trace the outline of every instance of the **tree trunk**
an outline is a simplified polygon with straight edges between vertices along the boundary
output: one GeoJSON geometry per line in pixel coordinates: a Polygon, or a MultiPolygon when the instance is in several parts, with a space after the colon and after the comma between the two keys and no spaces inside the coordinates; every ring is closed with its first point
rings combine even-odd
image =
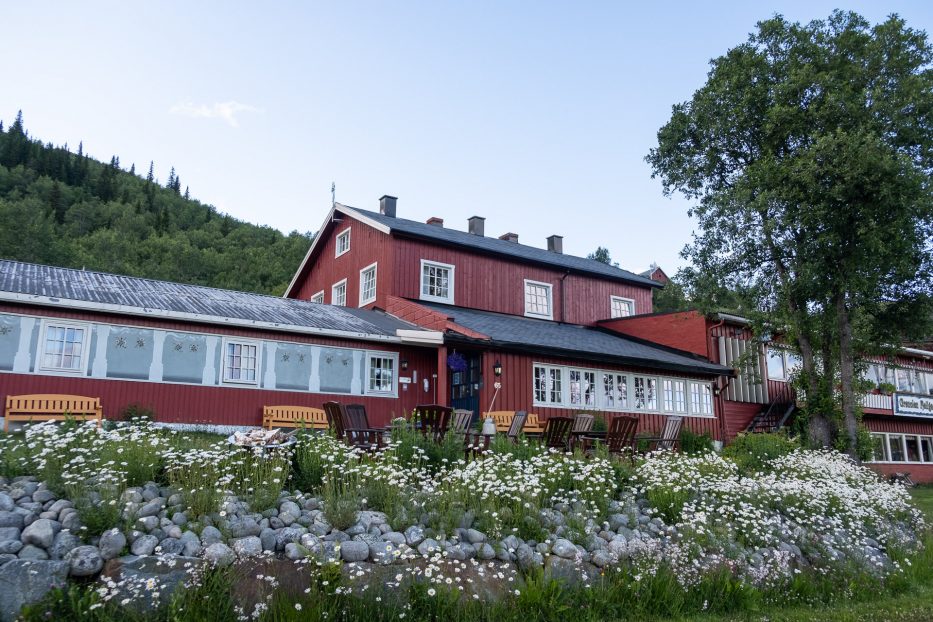
{"type": "Polygon", "coordinates": [[[844,425],[847,436],[847,452],[853,459],[858,460],[857,440],[858,436],[858,427],[855,385],[855,369],[852,348],[852,330],[850,314],[843,294],[837,294],[835,303],[839,335],[839,352],[841,403],[844,425]]]}
{"type": "MultiPolygon", "coordinates": [[[[808,403],[816,403],[820,391],[812,343],[805,331],[801,331],[797,339],[806,386],[808,403]]],[[[830,420],[818,409],[807,408],[809,444],[813,447],[826,447],[832,445],[833,430],[830,420]]]]}

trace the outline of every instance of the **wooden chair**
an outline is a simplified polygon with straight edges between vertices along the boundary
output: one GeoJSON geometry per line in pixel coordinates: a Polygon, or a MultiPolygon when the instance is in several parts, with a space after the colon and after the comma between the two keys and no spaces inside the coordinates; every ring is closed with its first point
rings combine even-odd
{"type": "Polygon", "coordinates": [[[451,428],[454,432],[466,434],[469,430],[470,424],[473,418],[473,411],[464,409],[454,409],[453,414],[453,418],[451,428]]]}
{"type": "Polygon", "coordinates": [[[611,416],[604,439],[589,437],[583,437],[584,452],[589,452],[594,442],[602,440],[611,455],[621,455],[627,451],[634,464],[636,436],[639,421],[638,417],[622,415],[611,416]]]}
{"type": "Polygon", "coordinates": [[[574,416],[573,421],[572,434],[575,434],[579,435],[591,432],[595,419],[594,415],[587,413],[579,413],[574,416]]]}
{"type": "Polygon", "coordinates": [[[675,450],[679,445],[680,439],[679,439],[683,421],[683,416],[667,416],[665,424],[660,436],[641,439],[648,441],[649,452],[653,446],[654,450],[675,450]]]}
{"type": "Polygon", "coordinates": [[[303,428],[317,430],[326,430],[328,426],[328,421],[325,411],[321,409],[308,407],[280,405],[281,406],[263,406],[262,426],[270,430],[274,427],[282,427],[303,428]]]}
{"type": "Polygon", "coordinates": [[[525,425],[528,414],[526,411],[516,411],[513,416],[509,427],[507,431],[507,437],[514,443],[518,441],[518,437],[525,425]]]}
{"type": "Polygon", "coordinates": [[[90,420],[96,420],[99,428],[102,421],[102,408],[100,398],[95,398],[72,395],[48,394],[35,394],[31,395],[7,396],[4,414],[4,432],[8,432],[10,421],[43,421],[72,419],[85,421],[90,420]]]}
{"type": "Polygon", "coordinates": [[[345,433],[344,422],[348,419],[344,408],[341,403],[334,401],[324,402],[323,406],[328,426],[333,432],[338,440],[345,440],[345,433]]]}
{"type": "Polygon", "coordinates": [[[434,404],[416,406],[415,410],[420,421],[420,430],[425,437],[429,437],[436,443],[441,443],[448,429],[453,409],[445,406],[434,404]]]}
{"type": "Polygon", "coordinates": [[[536,413],[529,413],[523,430],[527,434],[543,434],[545,426],[541,424],[539,417],[536,413]]]}
{"type": "Polygon", "coordinates": [[[543,433],[543,438],[545,446],[550,449],[559,449],[563,451],[567,451],[569,437],[573,424],[573,419],[569,417],[549,417],[546,422],[543,433]]]}
{"type": "Polygon", "coordinates": [[[384,431],[370,427],[365,407],[361,404],[349,404],[343,407],[344,418],[344,431],[348,443],[355,447],[366,449],[378,449],[384,446],[384,431]]]}
{"type": "Polygon", "coordinates": [[[464,435],[464,458],[468,461],[487,451],[489,448],[491,437],[477,432],[466,432],[464,435]]]}
{"type": "Polygon", "coordinates": [[[514,417],[516,413],[513,411],[490,411],[482,414],[483,421],[490,416],[495,423],[497,432],[504,433],[509,430],[514,417]]]}

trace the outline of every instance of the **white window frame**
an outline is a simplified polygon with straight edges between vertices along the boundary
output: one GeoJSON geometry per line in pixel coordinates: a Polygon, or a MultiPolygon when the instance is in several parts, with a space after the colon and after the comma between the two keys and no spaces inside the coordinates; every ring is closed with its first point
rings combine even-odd
{"type": "Polygon", "coordinates": [[[633,374],[632,387],[633,393],[629,400],[633,411],[638,412],[655,413],[662,412],[662,398],[661,391],[662,383],[661,378],[655,376],[640,374],[633,374]],[[637,407],[637,381],[640,379],[644,380],[645,398],[645,407],[641,408],[637,407]],[[649,406],[648,394],[649,382],[654,380],[654,407],[649,406]]]}
{"type": "Polygon", "coordinates": [[[254,385],[259,386],[259,382],[262,368],[262,360],[263,342],[258,340],[230,337],[224,337],[222,341],[221,360],[221,375],[223,384],[246,385],[254,385]],[[227,353],[228,345],[238,345],[256,348],[256,356],[254,380],[242,379],[234,379],[228,377],[227,353]]]}
{"type": "Polygon", "coordinates": [[[691,416],[705,418],[715,418],[715,391],[711,382],[688,381],[687,406],[691,416]],[[698,388],[699,392],[699,408],[695,410],[693,402],[693,390],[694,386],[698,388]],[[709,388],[709,413],[705,412],[704,388],[709,388]]]}
{"type": "Polygon", "coordinates": [[[395,352],[372,350],[365,351],[365,371],[363,383],[363,395],[387,397],[385,396],[397,397],[400,370],[399,365],[399,354],[395,352]],[[387,359],[392,361],[393,368],[393,376],[391,389],[387,391],[375,390],[370,389],[370,377],[373,358],[387,359]]]}
{"type": "Polygon", "coordinates": [[[636,309],[635,300],[633,299],[620,296],[610,295],[610,318],[613,319],[633,316],[636,315],[636,309]],[[617,302],[629,305],[630,313],[618,315],[615,312],[615,305],[617,302]]]}
{"type": "Polygon", "coordinates": [[[440,262],[431,260],[420,259],[419,281],[418,286],[421,300],[437,302],[449,304],[454,304],[455,265],[440,262]],[[444,269],[448,270],[448,297],[437,296],[425,293],[424,276],[426,266],[430,267],[444,269]]]}
{"type": "Polygon", "coordinates": [[[688,382],[685,378],[663,377],[660,382],[661,388],[661,402],[659,405],[664,412],[682,414],[688,412],[689,392],[688,382]],[[681,385],[681,397],[680,408],[678,408],[677,389],[677,384],[681,385]],[[668,386],[670,389],[670,406],[668,406],[668,386]]]}
{"type": "Polygon", "coordinates": [[[359,293],[359,307],[362,307],[367,304],[374,302],[377,296],[378,262],[375,262],[360,270],[359,293]],[[371,270],[373,273],[373,279],[372,296],[364,299],[364,275],[371,270]]]}
{"type": "Polygon", "coordinates": [[[569,407],[569,389],[565,380],[565,373],[569,376],[568,370],[561,366],[543,363],[534,363],[532,366],[532,382],[533,400],[535,404],[544,406],[559,407],[569,407]],[[544,390],[546,399],[543,403],[537,399],[537,388],[535,385],[535,374],[537,369],[543,369],[545,372],[545,386],[544,390]],[[555,402],[552,398],[553,392],[551,381],[553,372],[557,372],[557,379],[559,383],[560,400],[555,402]]]}
{"type": "Polygon", "coordinates": [[[320,290],[312,296],[309,300],[309,302],[320,304],[324,304],[324,300],[325,294],[324,290],[320,290]]]}
{"type": "Polygon", "coordinates": [[[90,345],[92,324],[67,320],[46,319],[42,321],[40,337],[37,346],[37,358],[35,370],[40,372],[72,376],[83,376],[87,374],[90,357],[90,345]],[[47,334],[50,327],[58,328],[82,330],[84,335],[80,360],[78,369],[71,369],[45,365],[46,354],[47,334]]]}
{"type": "Polygon", "coordinates": [[[598,382],[600,378],[597,370],[572,367],[568,369],[567,380],[568,400],[572,407],[585,410],[588,409],[596,409],[598,406],[598,395],[599,397],[598,382]],[[574,382],[573,377],[574,373],[579,374],[579,392],[579,397],[581,401],[577,403],[573,402],[573,388],[574,382]],[[586,392],[585,387],[593,386],[591,394],[592,403],[586,403],[586,392]],[[591,376],[593,381],[591,386],[586,380],[587,376],[591,376]]]}
{"type": "Polygon", "coordinates": [[[523,295],[524,311],[524,315],[527,317],[552,320],[554,311],[553,296],[553,285],[550,283],[536,281],[528,279],[524,279],[523,295]],[[547,292],[548,313],[544,314],[530,311],[528,307],[528,289],[529,285],[533,286],[546,288],[547,292]]]}
{"type": "Polygon", "coordinates": [[[333,284],[331,290],[331,304],[337,306],[346,306],[347,292],[347,279],[345,278],[333,284]],[[343,303],[338,303],[336,294],[337,289],[343,285],[343,303]]]}
{"type": "Polygon", "coordinates": [[[335,248],[335,258],[343,255],[349,252],[351,247],[351,228],[349,227],[336,235],[335,248]],[[341,250],[341,239],[345,239],[346,243],[345,249],[341,250]]]}

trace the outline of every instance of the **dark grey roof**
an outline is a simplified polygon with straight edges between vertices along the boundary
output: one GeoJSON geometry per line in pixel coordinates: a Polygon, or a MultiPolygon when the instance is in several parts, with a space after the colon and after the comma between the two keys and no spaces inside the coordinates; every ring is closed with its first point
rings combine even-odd
{"type": "Polygon", "coordinates": [[[647,368],[716,375],[732,375],[733,369],[716,364],[696,355],[591,327],[496,313],[434,303],[418,302],[423,305],[448,316],[453,322],[488,336],[498,345],[559,356],[584,356],[589,360],[623,363],[647,368]]]}
{"type": "Polygon", "coordinates": [[[413,330],[419,328],[379,311],[347,308],[285,298],[91,271],[61,268],[0,259],[0,292],[50,298],[66,307],[69,300],[102,305],[100,311],[109,311],[104,305],[120,305],[130,312],[136,310],[154,314],[161,312],[199,315],[198,321],[225,323],[232,321],[280,325],[285,329],[309,328],[313,330],[343,332],[380,337],[395,336],[398,329],[413,330]]]}
{"type": "Polygon", "coordinates": [[[562,269],[591,274],[602,277],[625,281],[649,287],[662,287],[659,283],[625,270],[595,260],[549,251],[545,249],[499,239],[471,234],[466,232],[396,217],[390,217],[376,212],[345,206],[397,232],[446,244],[471,248],[479,251],[509,256],[526,261],[558,267],[562,269]]]}

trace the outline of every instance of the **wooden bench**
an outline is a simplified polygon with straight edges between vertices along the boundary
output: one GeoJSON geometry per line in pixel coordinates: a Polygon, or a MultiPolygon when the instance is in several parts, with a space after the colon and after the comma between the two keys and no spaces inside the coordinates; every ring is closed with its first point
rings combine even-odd
{"type": "Polygon", "coordinates": [[[310,407],[279,405],[281,406],[264,406],[262,426],[268,429],[275,427],[287,427],[298,428],[304,425],[307,429],[322,430],[328,430],[327,419],[324,410],[310,407]]]}
{"type": "Polygon", "coordinates": [[[85,421],[90,420],[96,420],[99,428],[102,421],[102,409],[100,398],[94,398],[82,396],[53,394],[36,394],[32,395],[7,396],[4,414],[4,432],[8,432],[10,421],[43,421],[72,419],[85,421]]]}
{"type": "MultiPolygon", "coordinates": [[[[515,411],[492,411],[483,414],[485,420],[486,417],[492,417],[496,425],[496,432],[507,433],[511,424],[512,419],[515,415],[515,411]]],[[[544,427],[541,423],[537,414],[529,413],[522,431],[528,434],[539,434],[543,433],[544,427]]]]}

